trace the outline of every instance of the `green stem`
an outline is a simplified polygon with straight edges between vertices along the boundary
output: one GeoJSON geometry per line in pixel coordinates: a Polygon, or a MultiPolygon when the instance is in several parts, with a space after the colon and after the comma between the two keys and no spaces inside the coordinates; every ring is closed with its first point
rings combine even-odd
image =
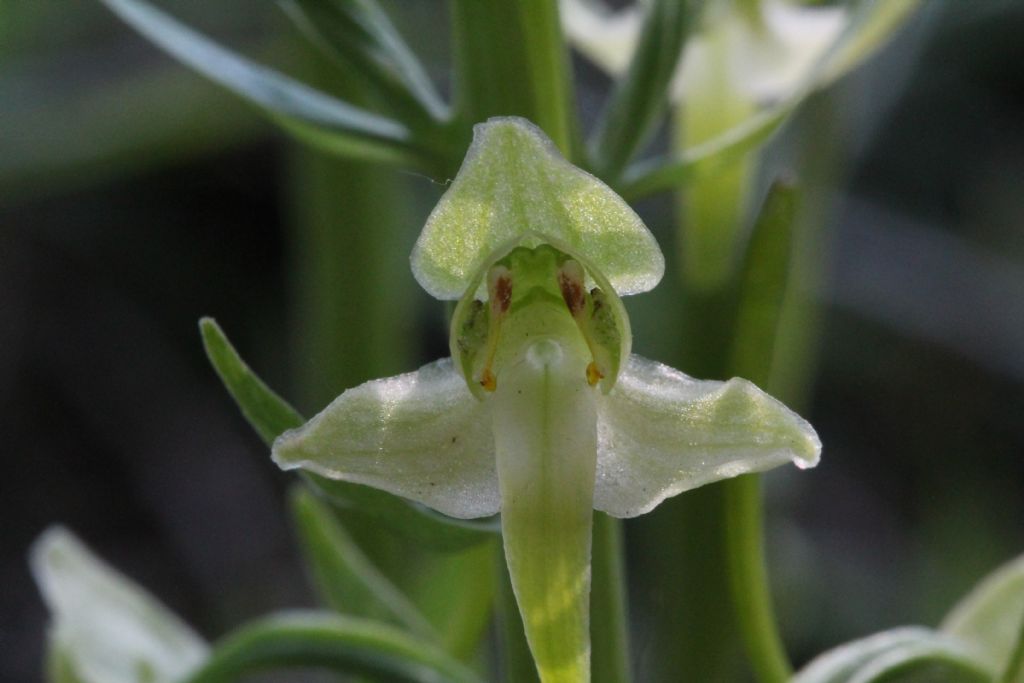
{"type": "Polygon", "coordinates": [[[691,3],[686,0],[655,0],[648,9],[638,44],[626,74],[617,80],[591,141],[590,156],[594,167],[608,182],[617,180],[623,169],[650,138],[655,131],[667,104],[670,84],[684,50],[685,43],[692,21],[691,3]]]}
{"type": "Polygon", "coordinates": [[[519,115],[530,119],[540,126],[566,155],[570,155],[574,138],[573,102],[568,55],[561,33],[557,3],[552,0],[453,0],[451,8],[455,41],[457,116],[467,125],[495,116],[519,115]]]}
{"type": "Polygon", "coordinates": [[[405,228],[410,222],[405,206],[408,193],[397,173],[364,164],[340,159],[303,147],[294,147],[289,162],[290,221],[293,228],[293,327],[296,331],[294,360],[302,406],[308,414],[321,407],[343,390],[374,377],[390,375],[409,368],[412,354],[410,335],[400,333],[413,318],[413,299],[407,295],[415,285],[408,273],[407,259],[403,255],[411,239],[405,228]]]}
{"type": "Polygon", "coordinates": [[[761,488],[759,475],[745,475],[723,483],[725,508],[725,538],[733,606],[752,666],[761,683],[786,683],[792,673],[775,621],[764,555],[761,488]]]}
{"type": "Polygon", "coordinates": [[[653,683],[732,683],[743,679],[741,671],[742,656],[737,629],[728,604],[729,586],[722,568],[725,564],[721,509],[724,505],[721,484],[711,484],[668,500],[651,513],[636,519],[630,526],[630,541],[637,557],[637,575],[657,577],[657,581],[637,586],[636,603],[645,615],[645,651],[637,664],[641,679],[653,683]]]}
{"type": "MultiPolygon", "coordinates": [[[[772,380],[775,351],[779,343],[778,334],[789,287],[793,258],[794,231],[799,205],[797,189],[790,182],[776,181],[770,189],[751,232],[739,276],[739,296],[733,334],[734,340],[730,365],[731,371],[773,391],[772,380]]],[[[790,678],[792,671],[774,616],[769,579],[765,560],[760,475],[748,475],[725,482],[725,538],[733,607],[751,664],[761,683],[783,683],[790,678]]]]}
{"type": "Polygon", "coordinates": [[[628,618],[626,606],[624,552],[621,522],[601,512],[595,512],[594,519],[592,557],[591,633],[592,647],[592,673],[594,683],[627,683],[631,680],[628,635],[628,618]]]}

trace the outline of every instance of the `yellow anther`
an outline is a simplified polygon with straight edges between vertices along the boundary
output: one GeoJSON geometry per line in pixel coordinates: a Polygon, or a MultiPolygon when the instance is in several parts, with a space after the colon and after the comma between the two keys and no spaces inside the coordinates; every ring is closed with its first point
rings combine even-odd
{"type": "Polygon", "coordinates": [[[489,368],[485,368],[481,375],[480,384],[487,392],[495,392],[497,383],[495,376],[489,368]]]}
{"type": "Polygon", "coordinates": [[[587,380],[590,386],[595,386],[604,376],[598,368],[595,362],[591,361],[586,368],[586,374],[587,380]]]}

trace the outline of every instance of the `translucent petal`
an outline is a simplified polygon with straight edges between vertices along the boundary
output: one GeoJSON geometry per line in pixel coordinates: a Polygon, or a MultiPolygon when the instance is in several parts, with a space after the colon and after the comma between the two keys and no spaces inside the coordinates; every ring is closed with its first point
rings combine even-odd
{"type": "Polygon", "coordinates": [[[701,89],[723,87],[714,81],[724,74],[729,78],[728,89],[739,93],[745,100],[768,104],[776,103],[790,96],[802,86],[816,65],[840,35],[848,22],[848,11],[841,7],[804,7],[777,0],[772,0],[763,4],[764,27],[752,26],[737,15],[725,15],[723,19],[690,40],[672,89],[672,98],[679,102],[698,95],[701,89]]]}
{"type": "Polygon", "coordinates": [[[79,679],[87,683],[136,683],[142,681],[165,683],[181,680],[206,659],[208,652],[207,644],[176,616],[149,594],[96,557],[68,531],[62,528],[51,528],[37,540],[31,551],[31,566],[35,579],[54,618],[54,633],[57,650],[79,679]]]}
{"type": "Polygon", "coordinates": [[[792,678],[791,683],[861,683],[900,682],[989,683],[994,680],[964,650],[960,643],[933,631],[918,627],[901,627],[843,644],[818,656],[792,678]]]}
{"type": "Polygon", "coordinates": [[[411,256],[415,279],[431,294],[439,299],[457,299],[464,294],[484,260],[497,250],[523,236],[532,234],[534,241],[561,244],[582,256],[602,273],[621,296],[649,290],[656,285],[664,272],[664,259],[653,236],[632,209],[604,183],[566,161],[539,128],[522,118],[495,118],[474,127],[474,139],[456,179],[430,215],[411,256]]]}
{"type": "Polygon", "coordinates": [[[560,12],[563,27],[572,44],[583,54],[609,74],[618,75],[625,72],[634,51],[643,19],[643,13],[640,6],[632,5],[614,12],[602,3],[588,0],[559,0],[560,12]]]}
{"type": "Polygon", "coordinates": [[[662,364],[632,355],[610,395],[599,397],[598,454],[595,508],[617,517],[632,517],[648,512],[666,498],[713,481],[751,472],[763,471],[791,461],[803,468],[817,464],[822,444],[811,426],[788,408],[744,379],[733,379],[727,382],[696,380],[662,364]]]}
{"type": "Polygon", "coordinates": [[[274,442],[272,457],[283,469],[302,468],[327,477],[371,486],[421,503],[450,516],[462,518],[489,516],[499,511],[499,499],[490,420],[485,404],[474,399],[449,358],[426,365],[414,373],[368,382],[343,393],[303,427],[286,432],[274,442]]]}
{"type": "Polygon", "coordinates": [[[1014,647],[1024,630],[1024,554],[1004,565],[989,575],[961,600],[943,621],[941,630],[961,642],[978,658],[989,665],[994,673],[1001,671],[1007,666],[1014,647]]]}

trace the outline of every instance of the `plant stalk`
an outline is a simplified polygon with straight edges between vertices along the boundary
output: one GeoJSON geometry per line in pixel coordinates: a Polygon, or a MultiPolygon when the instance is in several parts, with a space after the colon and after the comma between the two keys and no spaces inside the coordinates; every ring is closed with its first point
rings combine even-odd
{"type": "Polygon", "coordinates": [[[451,7],[455,43],[456,93],[455,112],[469,134],[469,126],[495,116],[522,115],[540,126],[566,156],[571,156],[575,143],[573,100],[568,54],[561,32],[557,3],[550,0],[452,0],[451,7]]]}
{"type": "Polygon", "coordinates": [[[625,553],[621,521],[600,512],[595,512],[593,525],[591,609],[592,679],[594,683],[628,683],[632,680],[628,634],[628,617],[625,590],[625,553]]]}
{"type": "Polygon", "coordinates": [[[732,603],[752,667],[760,683],[786,683],[793,674],[776,624],[764,554],[761,483],[761,476],[753,473],[723,482],[725,521],[725,535],[732,603]]]}

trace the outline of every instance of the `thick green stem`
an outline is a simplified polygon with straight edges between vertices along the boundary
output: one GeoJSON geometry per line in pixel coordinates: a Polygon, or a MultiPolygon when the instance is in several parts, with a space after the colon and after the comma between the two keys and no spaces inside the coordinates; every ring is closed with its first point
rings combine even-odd
{"type": "Polygon", "coordinates": [[[293,243],[293,327],[296,331],[295,366],[303,408],[319,408],[343,390],[374,377],[390,375],[409,368],[412,356],[411,337],[403,332],[414,318],[410,289],[414,286],[404,253],[411,238],[406,226],[412,221],[405,210],[407,190],[398,174],[361,163],[341,160],[307,148],[294,147],[290,159],[288,182],[293,243]]]}
{"type": "Polygon", "coordinates": [[[685,42],[694,16],[689,0],[655,0],[648,9],[637,47],[626,74],[617,81],[596,129],[591,143],[590,156],[593,167],[608,181],[616,181],[627,164],[642,148],[656,130],[668,102],[670,84],[683,53],[685,42]]]}
{"type": "Polygon", "coordinates": [[[733,606],[752,666],[761,683],[784,683],[790,679],[792,672],[775,620],[770,591],[770,585],[764,560],[764,548],[760,475],[753,474],[743,476],[724,482],[725,530],[727,556],[733,606]]]}
{"type": "Polygon", "coordinates": [[[628,620],[625,591],[625,561],[621,522],[601,512],[594,512],[592,560],[591,638],[592,642],[592,666],[594,683],[627,683],[631,680],[628,638],[628,620]]]}
{"type": "MultiPolygon", "coordinates": [[[[797,189],[790,183],[778,181],[771,187],[753,228],[739,274],[739,290],[730,371],[770,390],[778,332],[789,287],[793,248],[793,235],[799,205],[797,189]]],[[[761,683],[785,683],[793,673],[774,616],[769,579],[765,561],[760,475],[747,475],[724,483],[725,499],[725,535],[733,606],[751,664],[761,683]]]]}
{"type": "Polygon", "coordinates": [[[630,525],[630,541],[638,558],[637,575],[657,577],[657,581],[638,585],[635,593],[638,605],[643,608],[645,627],[640,631],[643,653],[638,660],[638,676],[642,681],[654,683],[734,683],[742,678],[738,631],[728,605],[729,586],[726,575],[721,511],[724,500],[720,484],[711,484],[668,500],[651,513],[639,518],[630,525]]]}
{"type": "Polygon", "coordinates": [[[456,115],[466,124],[478,123],[492,116],[522,115],[539,125],[566,155],[570,156],[574,141],[574,116],[568,53],[561,33],[557,3],[552,0],[453,0],[451,4],[456,60],[456,115]]]}

